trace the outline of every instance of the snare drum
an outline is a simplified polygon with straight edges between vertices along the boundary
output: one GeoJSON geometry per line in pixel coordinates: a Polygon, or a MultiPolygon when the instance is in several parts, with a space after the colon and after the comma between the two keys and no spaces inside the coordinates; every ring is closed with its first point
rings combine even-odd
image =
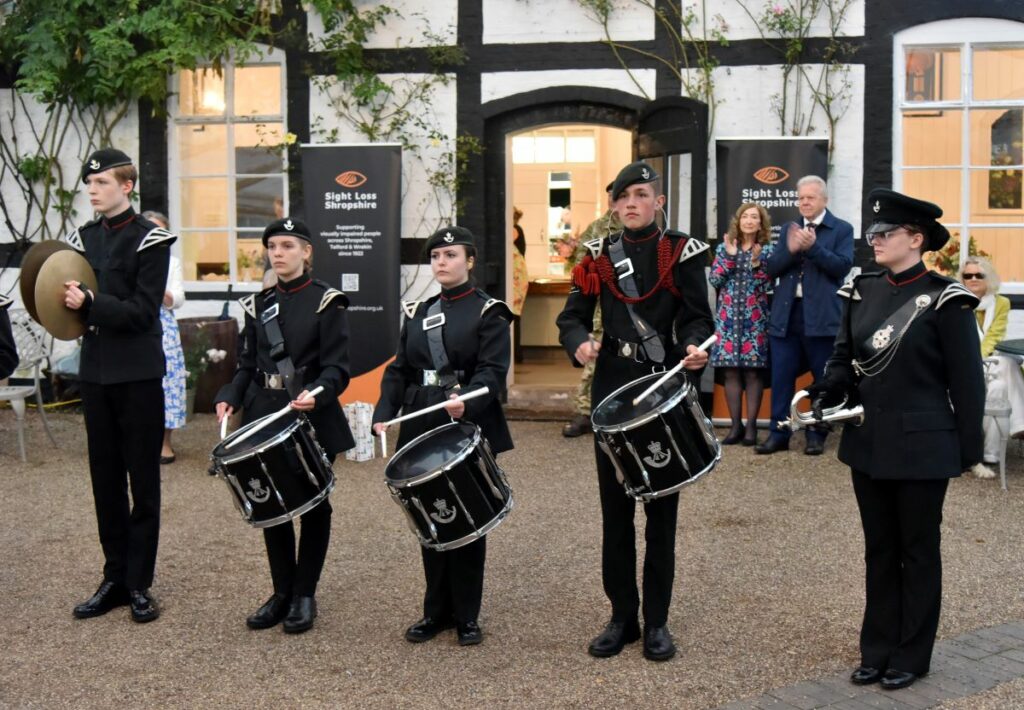
{"type": "Polygon", "coordinates": [[[487,442],[476,425],[469,423],[453,422],[424,433],[401,448],[387,465],[385,472],[386,482],[393,498],[403,510],[411,528],[423,546],[440,551],[455,549],[481,538],[500,524],[513,508],[512,493],[503,470],[498,466],[487,442]]]}
{"type": "Polygon", "coordinates": [[[699,404],[696,393],[683,374],[676,374],[635,406],[632,400],[663,375],[659,373],[643,377],[627,384],[609,395],[593,410],[592,423],[599,445],[614,464],[618,478],[632,497],[645,502],[674,493],[684,486],[695,481],[713,469],[721,457],[721,448],[710,421],[704,414],[699,404]]]}
{"type": "Polygon", "coordinates": [[[303,414],[285,416],[259,431],[234,448],[229,448],[231,442],[241,437],[263,420],[252,422],[221,441],[211,454],[214,471],[226,483],[236,507],[246,522],[257,528],[271,527],[291,520],[312,509],[329,495],[335,484],[334,474],[329,460],[317,441],[313,427],[303,414]]]}

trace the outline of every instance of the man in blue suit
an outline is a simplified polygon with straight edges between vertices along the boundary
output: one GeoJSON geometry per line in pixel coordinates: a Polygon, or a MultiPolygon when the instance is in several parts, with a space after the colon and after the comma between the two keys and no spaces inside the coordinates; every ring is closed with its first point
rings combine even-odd
{"type": "MultiPolygon", "coordinates": [[[[799,219],[781,226],[779,242],[766,262],[769,277],[777,279],[768,328],[771,364],[771,425],[769,437],[754,449],[759,454],[770,454],[789,448],[789,432],[778,428],[777,424],[788,416],[797,377],[810,368],[817,383],[822,376],[840,324],[841,300],[837,293],[851,267],[853,258],[853,229],[850,224],[836,217],[826,208],[828,201],[827,185],[821,177],[811,175],[802,178],[797,182],[799,219]]],[[[806,431],[805,455],[821,455],[827,432],[812,428],[806,431]]]]}

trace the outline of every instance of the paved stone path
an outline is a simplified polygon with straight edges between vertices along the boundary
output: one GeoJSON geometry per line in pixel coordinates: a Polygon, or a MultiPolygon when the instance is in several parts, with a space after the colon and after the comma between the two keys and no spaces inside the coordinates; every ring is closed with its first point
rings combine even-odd
{"type": "Polygon", "coordinates": [[[977,694],[990,689],[1001,683],[1024,677],[1024,620],[971,632],[938,642],[935,647],[930,673],[906,689],[895,691],[882,690],[879,685],[855,686],[848,679],[849,671],[773,690],[759,697],[740,700],[722,706],[719,710],[809,710],[823,708],[838,710],[864,710],[868,708],[880,708],[892,710],[915,710],[934,707],[944,702],[977,694]]]}

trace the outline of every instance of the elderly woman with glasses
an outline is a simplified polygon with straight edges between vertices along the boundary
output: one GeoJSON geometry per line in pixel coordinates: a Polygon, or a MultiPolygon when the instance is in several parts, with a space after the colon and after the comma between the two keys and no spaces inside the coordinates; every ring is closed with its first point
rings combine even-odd
{"type": "MultiPolygon", "coordinates": [[[[981,339],[981,354],[992,378],[988,394],[989,398],[997,400],[1008,399],[1011,411],[1009,434],[1015,436],[1024,435],[1024,376],[1019,358],[998,352],[994,349],[1005,338],[1011,305],[1009,299],[998,294],[1001,281],[992,263],[984,257],[969,256],[960,270],[960,281],[981,301],[975,311],[979,335],[981,339]]],[[[990,467],[997,464],[1000,458],[1001,433],[997,421],[990,416],[984,419],[985,439],[983,461],[972,468],[972,472],[979,478],[994,478],[996,474],[990,467]]]]}
{"type": "Polygon", "coordinates": [[[928,672],[940,614],[942,570],[940,551],[940,524],[948,481],[981,460],[985,389],[977,328],[973,313],[979,299],[959,282],[926,270],[921,253],[942,248],[950,233],[935,220],[943,214],[939,206],[885,189],[872,190],[867,201],[874,218],[866,236],[880,270],[859,275],[839,291],[846,300],[839,332],[822,380],[809,387],[816,416],[845,397],[859,397],[865,413],[862,425],[844,425],[838,456],[849,466],[865,538],[866,601],[860,636],[861,665],[851,674],[851,682],[862,685],[879,682],[885,690],[904,688],[928,672]]]}

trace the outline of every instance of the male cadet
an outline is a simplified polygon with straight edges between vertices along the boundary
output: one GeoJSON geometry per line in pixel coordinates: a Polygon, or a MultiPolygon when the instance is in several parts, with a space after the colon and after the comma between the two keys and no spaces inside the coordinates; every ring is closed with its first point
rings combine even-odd
{"type": "MultiPolygon", "coordinates": [[[[612,185],[612,200],[623,226],[622,232],[591,242],[591,253],[573,270],[573,287],[557,322],[563,347],[578,366],[597,360],[591,399],[597,404],[618,387],[682,361],[692,375],[698,375],[707,363],[707,355],[696,347],[714,333],[705,274],[707,244],[677,232],[661,230],[654,218],[665,202],[658,174],[644,162],[633,162],[621,170],[612,185]],[[604,332],[601,343],[592,340],[593,313],[600,302],[604,332]]],[[[589,646],[589,654],[598,657],[611,657],[642,636],[638,618],[641,604],[636,584],[635,502],[618,482],[612,461],[602,452],[594,438],[603,525],[602,570],[604,589],[612,604],[612,619],[589,646]]],[[[674,554],[678,493],[646,503],[646,550],[643,580],[643,651],[646,658],[657,661],[669,660],[676,651],[667,623],[674,572],[674,554]]]]}
{"type": "Polygon", "coordinates": [[[102,582],[93,596],[73,609],[76,619],[100,616],[119,606],[130,605],[131,620],[142,623],[156,620],[160,610],[148,591],[153,579],[158,542],[160,506],[160,457],[164,420],[162,381],[165,369],[159,310],[168,274],[170,246],[177,237],[135,213],[129,198],[139,176],[130,158],[119,150],[108,148],[94,152],[83,166],[82,177],[97,218],[67,235],[64,241],[83,254],[96,273],[98,288],[95,293],[72,281],[66,284],[65,306],[81,311],[88,330],[83,337],[79,377],[84,408],[91,478],[100,540],[105,559],[102,582]]]}

